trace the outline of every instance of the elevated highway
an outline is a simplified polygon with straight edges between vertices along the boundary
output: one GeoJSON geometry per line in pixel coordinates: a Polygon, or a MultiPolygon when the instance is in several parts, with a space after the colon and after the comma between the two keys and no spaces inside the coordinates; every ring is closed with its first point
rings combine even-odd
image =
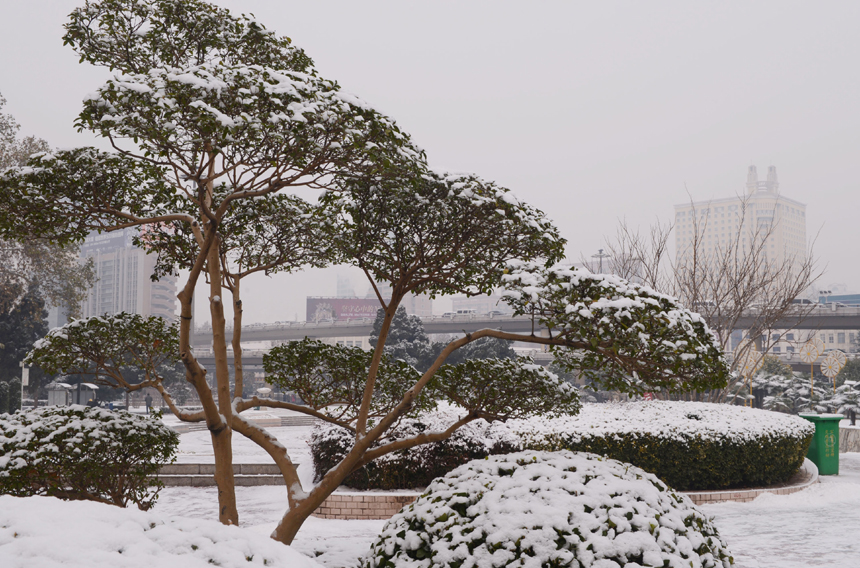
{"type": "MultiPolygon", "coordinates": [[[[368,337],[372,331],[374,320],[367,318],[347,321],[325,322],[290,322],[270,324],[255,324],[243,327],[242,342],[299,340],[307,337],[321,339],[335,337],[368,337]]],[[[531,334],[533,328],[531,317],[459,315],[455,316],[436,316],[421,318],[426,334],[451,334],[476,331],[485,328],[498,329],[513,333],[531,334]]],[[[833,309],[826,307],[816,308],[805,315],[795,315],[776,322],[774,330],[787,329],[860,330],[860,305],[833,309]]],[[[206,346],[211,344],[211,330],[207,328],[197,328],[192,336],[192,344],[196,346],[206,346]]],[[[752,311],[739,319],[734,329],[748,329],[756,319],[756,313],[752,311]]],[[[536,327],[535,333],[540,333],[536,327]]]]}

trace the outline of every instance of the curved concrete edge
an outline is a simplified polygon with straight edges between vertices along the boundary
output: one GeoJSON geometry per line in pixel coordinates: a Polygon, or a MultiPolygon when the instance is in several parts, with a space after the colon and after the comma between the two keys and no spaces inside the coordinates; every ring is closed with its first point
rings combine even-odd
{"type": "MultiPolygon", "coordinates": [[[[374,519],[383,520],[389,518],[417,499],[420,493],[409,494],[405,492],[395,493],[380,493],[352,491],[341,493],[332,493],[312,515],[320,518],[345,520],[374,519]]],[[[742,490],[680,492],[692,500],[695,505],[729,502],[748,502],[765,493],[780,495],[786,495],[800,491],[820,481],[818,469],[809,459],[805,459],[800,469],[804,473],[802,482],[792,485],[769,488],[758,488],[742,490]]]]}
{"type": "Polygon", "coordinates": [[[792,485],[770,488],[766,487],[749,489],[734,489],[718,491],[704,491],[680,492],[688,497],[697,505],[730,502],[749,502],[766,492],[777,495],[786,495],[798,492],[809,487],[814,484],[819,482],[819,474],[817,466],[806,457],[799,471],[804,471],[804,481],[792,485]]]}
{"type": "Polygon", "coordinates": [[[346,494],[338,493],[333,493],[315,510],[312,516],[328,519],[357,520],[386,520],[417,499],[421,493],[408,494],[404,493],[396,494],[376,494],[370,493],[362,495],[355,493],[346,494]]]}

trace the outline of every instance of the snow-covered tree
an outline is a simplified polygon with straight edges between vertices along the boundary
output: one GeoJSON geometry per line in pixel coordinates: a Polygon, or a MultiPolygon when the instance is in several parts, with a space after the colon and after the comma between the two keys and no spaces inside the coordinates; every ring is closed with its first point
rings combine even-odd
{"type": "MultiPolygon", "coordinates": [[[[85,292],[94,282],[94,273],[91,262],[82,264],[78,262],[78,247],[60,247],[48,242],[32,240],[23,242],[0,240],[0,314],[7,315],[26,294],[35,292],[34,283],[38,283],[38,291],[49,306],[62,306],[73,315],[77,313],[85,292]]],[[[20,127],[12,115],[0,112],[0,172],[9,167],[25,165],[31,155],[51,151],[47,141],[30,136],[21,138],[17,135],[20,127]]],[[[0,94],[0,111],[7,102],[0,94]]]]}
{"type": "Polygon", "coordinates": [[[149,387],[157,389],[173,412],[179,416],[189,418],[193,416],[178,410],[164,384],[165,372],[172,372],[171,366],[178,361],[178,327],[157,316],[144,316],[122,312],[118,314],[99,316],[73,321],[63,326],[52,330],[43,338],[36,342],[25,361],[29,365],[37,365],[50,374],[73,374],[92,375],[95,383],[114,388],[121,388],[131,393],[149,387]],[[140,379],[132,383],[128,378],[138,375],[140,379]]]}
{"type": "Polygon", "coordinates": [[[485,337],[549,344],[566,366],[591,372],[615,388],[629,390],[709,388],[725,384],[726,368],[714,339],[700,319],[665,296],[627,282],[549,267],[562,258],[564,241],[544,214],[515,198],[510,191],[473,175],[436,173],[393,121],[317,74],[306,54],[253,20],[195,0],[90,0],[72,14],[65,39],[85,61],[111,68],[115,76],[86,100],[77,124],[109,140],[113,153],[84,148],[33,157],[27,166],[0,173],[0,238],[24,240],[35,236],[63,244],[81,241],[89,231],[142,227],[138,241],[159,254],[161,271],[188,268],[188,277],[179,294],[181,315],[176,352],[204,408],[198,414],[177,413],[182,420],[205,421],[212,437],[221,521],[238,522],[231,463],[233,430],[245,436],[267,451],[283,473],[289,506],[273,537],[289,544],[306,519],[349,473],[384,454],[448,437],[461,426],[482,417],[493,420],[548,410],[576,412],[576,391],[549,373],[525,362],[486,360],[446,368],[446,359],[458,349],[485,337]],[[371,282],[390,285],[390,299],[376,293],[384,314],[375,348],[368,354],[307,341],[271,355],[272,378],[290,389],[324,376],[312,406],[242,396],[240,388],[231,394],[227,358],[224,289],[234,293],[233,319],[242,316],[237,282],[253,270],[272,272],[330,263],[360,267],[371,282]],[[481,294],[505,286],[517,313],[529,313],[553,331],[551,337],[521,336],[487,328],[449,342],[423,373],[385,358],[384,351],[398,307],[406,294],[481,294]],[[240,416],[253,406],[285,408],[316,416],[354,432],[354,445],[314,488],[302,488],[292,457],[269,433],[240,416]],[[192,294],[200,277],[208,281],[217,391],[213,393],[190,348],[192,294]],[[400,419],[438,396],[455,401],[464,412],[445,429],[387,443],[384,437],[400,419]],[[326,190],[316,203],[291,193],[306,187],[326,190]]]}
{"type": "MultiPolygon", "coordinates": [[[[392,320],[388,337],[386,341],[384,350],[386,354],[395,359],[403,361],[420,371],[426,370],[438,352],[426,334],[420,317],[407,314],[405,307],[398,307],[392,320]]],[[[371,347],[376,347],[385,317],[385,311],[379,308],[369,340],[371,347]]]]}
{"type": "MultiPolygon", "coordinates": [[[[114,153],[82,148],[35,156],[26,166],[5,171],[0,182],[8,198],[0,207],[0,237],[20,241],[41,237],[63,245],[79,241],[90,232],[145,226],[138,242],[151,242],[167,262],[180,262],[190,273],[179,295],[182,312],[179,355],[200,398],[215,450],[221,521],[238,522],[231,466],[232,399],[228,375],[223,287],[231,272],[221,261],[236,244],[231,239],[236,227],[243,226],[242,234],[260,233],[284,212],[296,209],[282,195],[292,188],[334,188],[344,176],[382,172],[396,162],[421,162],[423,156],[393,122],[356,97],[343,92],[335,82],[320,77],[303,51],[247,16],[233,17],[228,11],[197,0],[178,2],[170,0],[108,0],[88,2],[71,14],[64,39],[86,62],[110,68],[114,75],[85,101],[76,126],[106,138],[114,148],[114,153]],[[205,374],[190,350],[191,301],[195,286],[202,274],[209,281],[217,396],[209,390],[205,374]],[[182,249],[163,235],[176,233],[177,226],[182,226],[182,249]],[[251,224],[241,222],[257,212],[264,213],[251,224]]],[[[289,257],[290,267],[313,263],[314,259],[289,257]]],[[[267,264],[267,259],[255,258],[251,263],[267,264]]],[[[238,272],[253,268],[243,263],[238,272]]]]}

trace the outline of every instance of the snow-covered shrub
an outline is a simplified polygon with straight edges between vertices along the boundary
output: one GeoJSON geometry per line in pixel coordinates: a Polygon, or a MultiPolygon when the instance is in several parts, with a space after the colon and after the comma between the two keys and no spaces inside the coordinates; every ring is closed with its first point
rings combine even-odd
{"type": "Polygon", "coordinates": [[[93,500],[124,507],[130,502],[145,510],[152,506],[162,485],[154,476],[163,464],[172,462],[178,445],[178,435],[154,418],[118,411],[74,405],[67,407],[43,407],[10,415],[0,415],[0,492],[16,496],[48,495],[71,500],[93,500]]]}
{"type": "Polygon", "coordinates": [[[780,413],[731,405],[693,402],[645,401],[641,402],[585,405],[577,416],[510,421],[508,425],[526,449],[588,451],[633,464],[655,474],[672,487],[679,490],[700,490],[767,485],[788,480],[802,464],[814,431],[814,426],[804,419],[780,413]]]}
{"type": "MultiPolygon", "coordinates": [[[[347,486],[360,489],[401,489],[425,487],[435,478],[472,459],[482,458],[492,454],[507,453],[520,449],[519,440],[499,422],[489,423],[483,420],[476,420],[460,428],[446,441],[426,444],[384,455],[351,474],[343,483],[347,486]]],[[[315,477],[318,482],[326,472],[340,462],[354,444],[354,434],[336,425],[327,424],[315,427],[310,444],[314,463],[315,477]]],[[[463,411],[443,404],[439,410],[423,414],[419,419],[405,419],[392,430],[386,442],[408,438],[423,432],[442,431],[456,421],[463,411]]]]}
{"type": "MultiPolygon", "coordinates": [[[[780,413],[722,404],[659,401],[603,404],[584,404],[578,415],[561,417],[536,417],[489,424],[481,420],[470,423],[445,442],[422,446],[388,455],[353,473],[345,485],[358,488],[401,489],[421,487],[434,478],[471,459],[526,449],[588,451],[633,464],[655,474],[672,487],[679,490],[700,490],[767,485],[787,480],[798,470],[805,456],[815,428],[808,421],[780,413]]],[[[340,460],[352,443],[354,436],[343,428],[324,426],[315,431],[311,446],[318,477],[340,460]]],[[[416,421],[403,421],[395,435],[404,436],[416,429],[438,430],[452,418],[427,412],[416,421]]]]}
{"type": "Polygon", "coordinates": [[[521,566],[582,567],[729,567],[734,561],[710,519],[701,513],[688,498],[673,491],[652,474],[627,464],[588,453],[527,451],[468,462],[432,483],[418,500],[388,521],[363,562],[364,568],[521,566]]]}

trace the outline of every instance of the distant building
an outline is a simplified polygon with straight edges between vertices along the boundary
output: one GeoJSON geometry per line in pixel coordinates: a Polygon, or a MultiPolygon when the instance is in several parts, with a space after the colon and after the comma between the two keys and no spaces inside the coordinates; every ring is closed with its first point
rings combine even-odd
{"type": "Polygon", "coordinates": [[[172,276],[165,276],[155,283],[151,280],[157,257],[153,254],[147,255],[145,251],[131,244],[136,229],[126,229],[118,231],[99,234],[94,232],[87,236],[81,248],[80,255],[82,259],[92,258],[97,280],[94,286],[89,290],[81,308],[82,317],[87,317],[124,312],[139,314],[145,316],[157,316],[170,320],[175,320],[177,309],[177,278],[172,276]]]}
{"type": "Polygon", "coordinates": [[[692,257],[694,243],[698,237],[699,253],[707,255],[738,241],[738,254],[750,249],[755,239],[767,234],[766,251],[767,258],[778,262],[788,258],[804,259],[806,254],[806,205],[781,195],[775,167],[769,166],[766,181],[759,181],[756,166],[749,166],[745,195],[740,196],[675,205],[675,238],[676,262],[684,262],[692,257]]]}
{"type": "MultiPolygon", "coordinates": [[[[409,294],[401,300],[400,306],[404,307],[409,315],[413,315],[421,317],[430,317],[433,315],[432,306],[432,300],[427,295],[419,295],[409,294]]],[[[391,296],[391,287],[386,283],[382,284],[377,284],[380,295],[387,301],[391,296]]],[[[378,305],[378,299],[373,287],[369,287],[365,295],[365,298],[376,300],[378,305]]]]}

